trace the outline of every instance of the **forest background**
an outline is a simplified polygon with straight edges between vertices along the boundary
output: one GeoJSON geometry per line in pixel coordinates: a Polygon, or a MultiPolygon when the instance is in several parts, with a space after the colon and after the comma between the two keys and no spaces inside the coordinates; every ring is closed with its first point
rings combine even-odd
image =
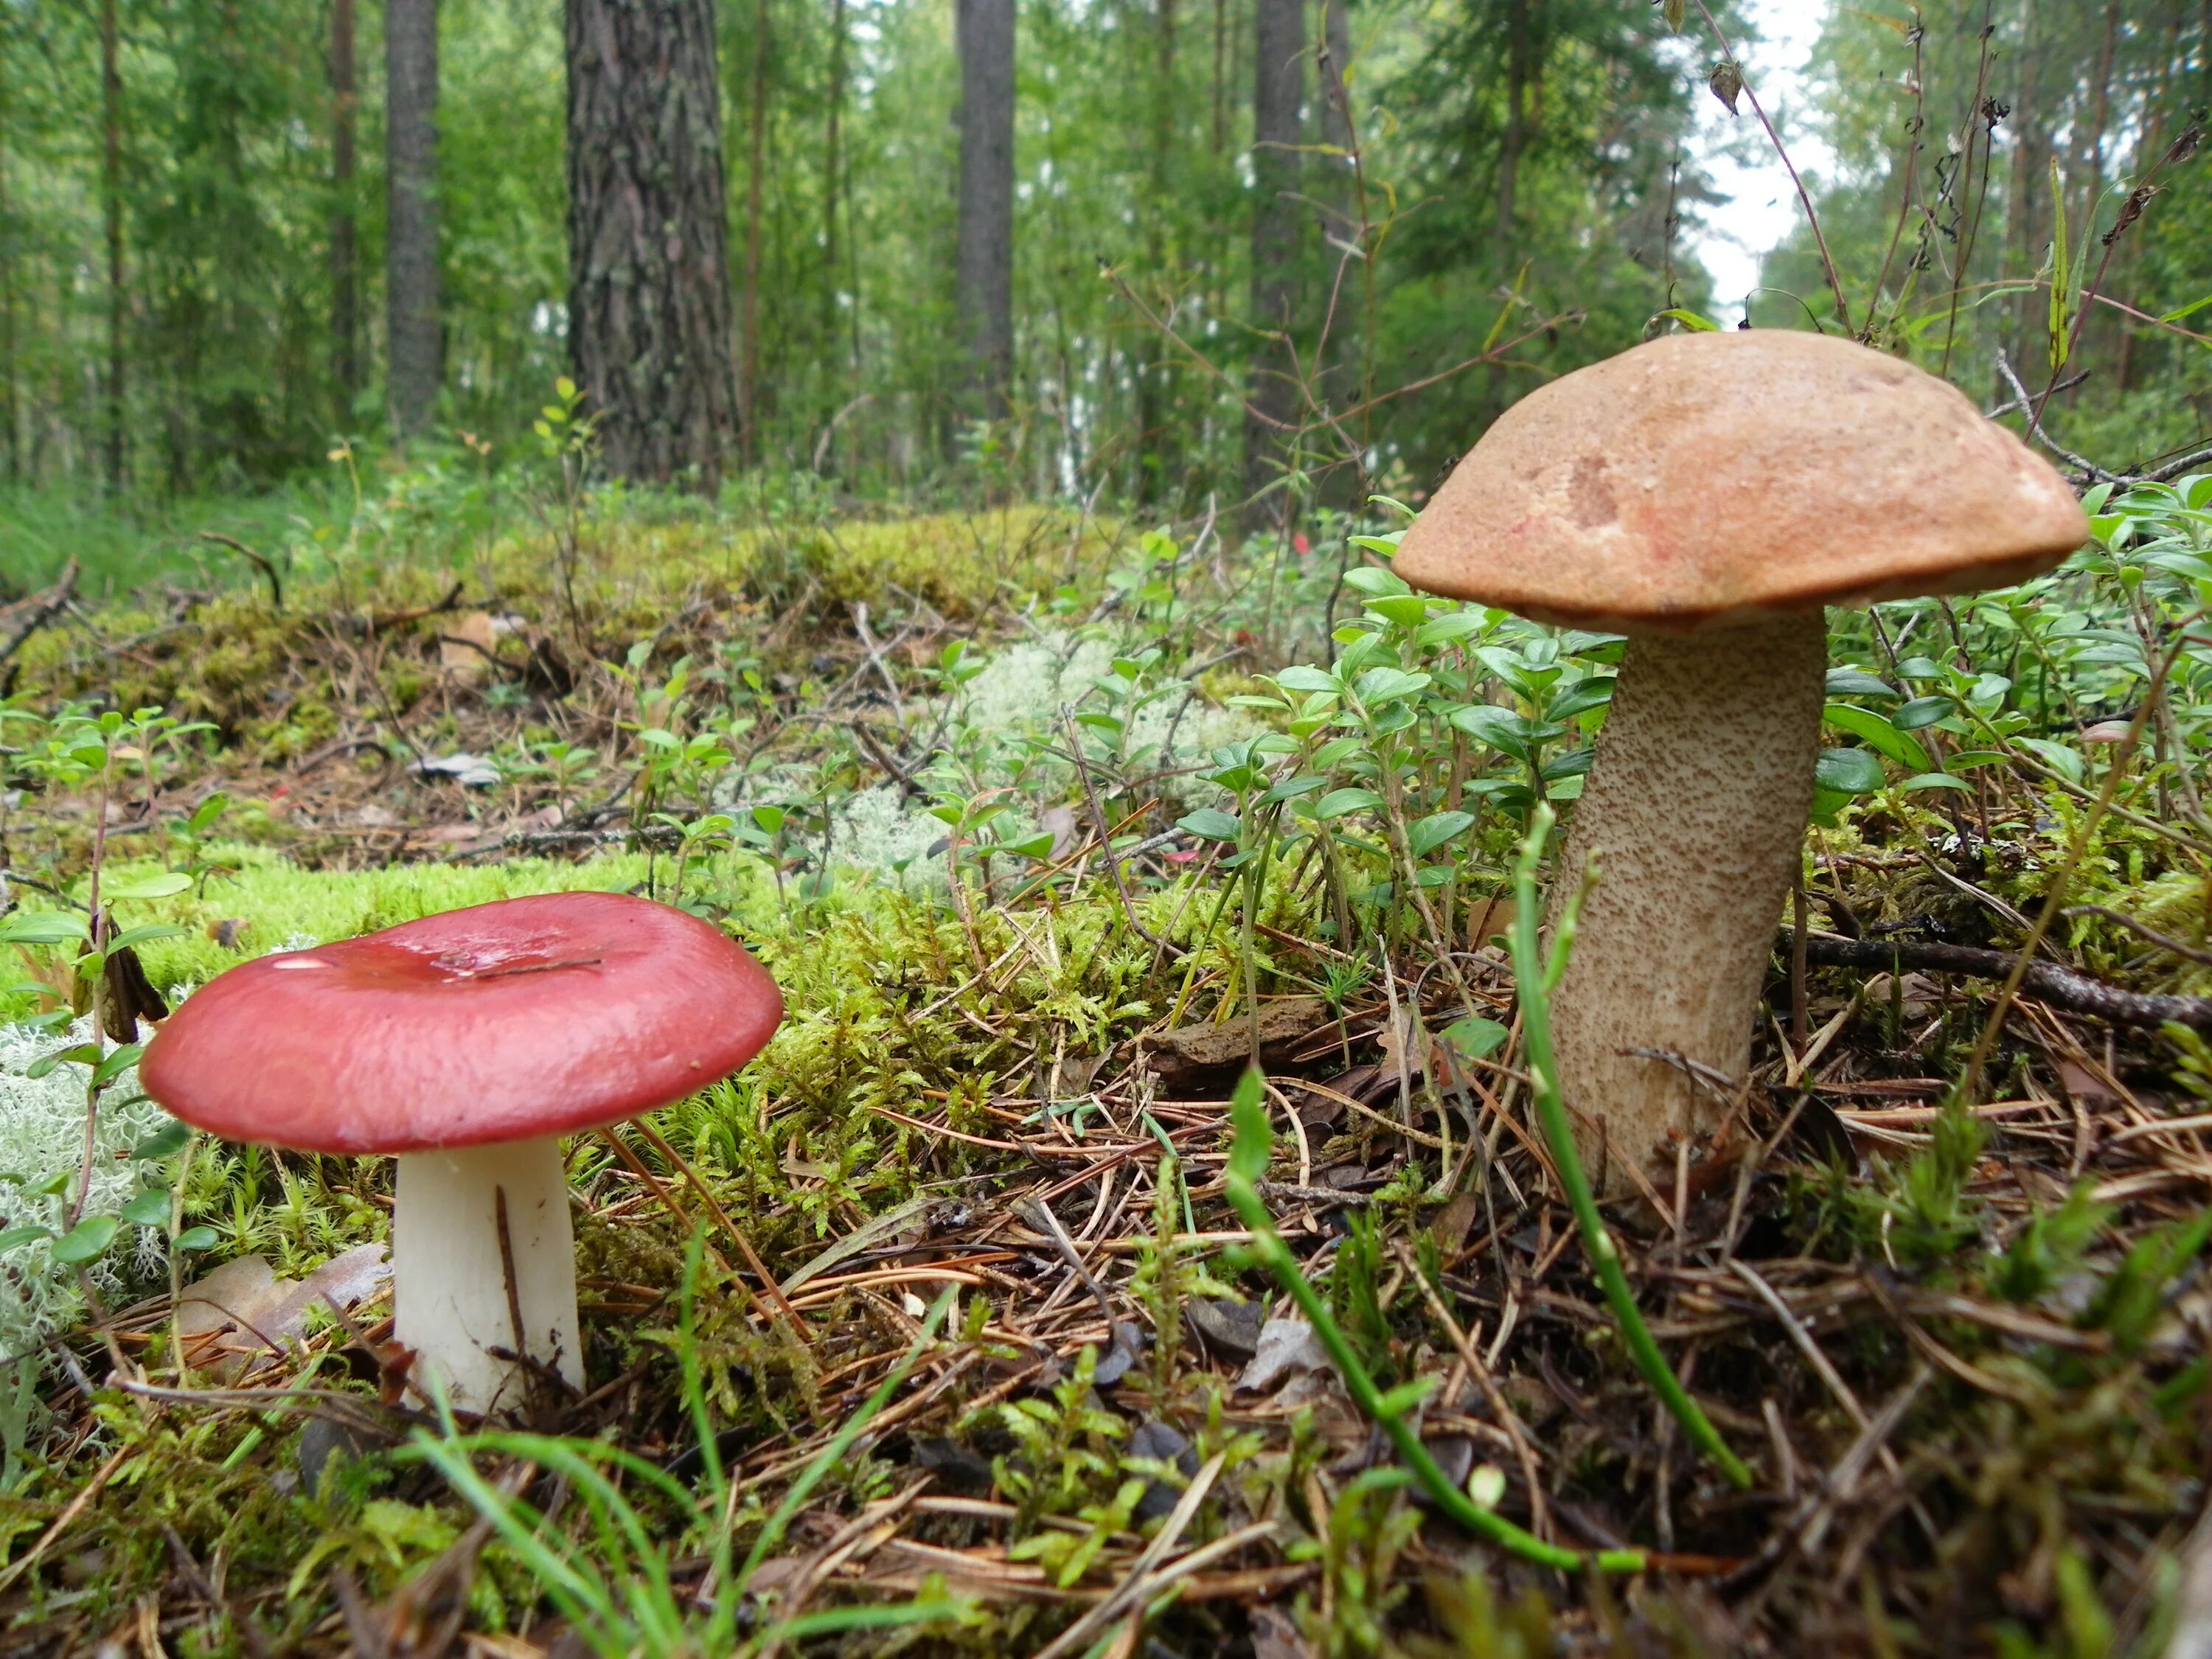
{"type": "Polygon", "coordinates": [[[679,210],[723,262],[722,317],[705,320],[708,453],[609,453],[609,470],[651,484],[921,502],[1019,495],[1271,526],[1378,490],[1415,502],[1503,405],[1542,380],[1693,318],[1856,331],[1948,374],[1992,407],[2008,398],[1999,353],[2039,392],[2067,447],[2123,468],[2203,442],[2212,388],[2198,307],[2212,284],[2212,204],[2187,152],[2212,88],[2212,3],[2199,0],[1882,0],[1832,6],[1796,85],[1759,111],[1759,9],[1583,0],[688,0],[664,5],[551,0],[0,0],[0,575],[21,590],[78,554],[110,581],[148,573],[208,526],[286,540],[340,510],[403,434],[416,479],[442,477],[455,499],[539,446],[531,430],[559,376],[579,369],[569,60],[610,20],[684,52],[714,91],[700,118],[720,173],[679,210]],[[1761,289],[1717,294],[1695,253],[1700,227],[1728,228],[1697,125],[1716,99],[1735,104],[1738,153],[1770,153],[1766,117],[1825,164],[1802,179],[1818,217],[1768,253],[1761,289]]]}

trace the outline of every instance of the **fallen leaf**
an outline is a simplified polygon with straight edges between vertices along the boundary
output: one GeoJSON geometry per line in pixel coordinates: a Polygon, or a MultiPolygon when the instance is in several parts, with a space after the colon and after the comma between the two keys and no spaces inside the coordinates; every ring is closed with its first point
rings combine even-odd
{"type": "MultiPolygon", "coordinates": [[[[1188,1438],[1170,1425],[1158,1419],[1146,1419],[1132,1432],[1124,1449],[1123,1456],[1173,1465],[1186,1480],[1196,1474],[1200,1463],[1188,1438]]],[[[1180,1497],[1182,1487],[1158,1478],[1150,1481],[1134,1510],[1139,1519],[1154,1520],[1170,1512],[1180,1497]]]]}
{"type": "Polygon", "coordinates": [[[1209,1354],[1220,1358],[1249,1361],[1255,1354],[1265,1311],[1260,1304],[1198,1297],[1184,1304],[1185,1320],[1209,1354]]]}
{"type": "Polygon", "coordinates": [[[297,1281],[276,1277],[265,1257],[248,1255],[222,1265],[184,1288],[178,1306],[179,1329],[189,1364],[228,1381],[237,1381],[280,1358],[285,1344],[304,1335],[311,1310],[319,1304],[348,1312],[389,1284],[390,1268],[384,1245],[371,1243],[347,1250],[297,1281]]]}
{"type": "Polygon", "coordinates": [[[1236,1389],[1245,1391],[1264,1392],[1287,1376],[1328,1367],[1328,1358],[1311,1326],[1304,1320],[1276,1318],[1266,1321],[1258,1334],[1253,1358],[1237,1379],[1236,1389]]]}

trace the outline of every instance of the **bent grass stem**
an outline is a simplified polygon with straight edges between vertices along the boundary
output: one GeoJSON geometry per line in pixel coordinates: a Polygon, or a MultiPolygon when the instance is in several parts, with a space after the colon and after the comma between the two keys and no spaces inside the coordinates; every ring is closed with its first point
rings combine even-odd
{"type": "Polygon", "coordinates": [[[1534,811],[1516,868],[1516,908],[1511,950],[1522,1018],[1524,1056],[1537,1114],[1601,1289],[1638,1369],[1698,1449],[1717,1464],[1731,1484],[1746,1491],[1754,1484],[1751,1471],[1728,1445],[1675,1376],[1645,1323],[1583,1169],[1559,1089],[1549,1018],[1549,995],[1562,976],[1571,949],[1581,893],[1563,906],[1548,958],[1540,945],[1536,876],[1556,814],[1547,801],[1534,811]]]}
{"type": "Polygon", "coordinates": [[[1304,1314],[1358,1408],[1389,1437],[1407,1470],[1445,1515],[1461,1528],[1533,1563],[1563,1571],[1578,1571],[1594,1565],[1602,1571],[1633,1573],[1645,1569],[1646,1555],[1638,1550],[1609,1550],[1587,1553],[1551,1544],[1477,1504],[1444,1475],[1405,1414],[1426,1390],[1421,1382],[1384,1392],[1378,1388],[1320,1296],[1273,1227],[1273,1217],[1254,1183],[1266,1169],[1273,1136],[1261,1103],[1262,1075],[1255,1068],[1246,1071],[1231,1106],[1236,1135],[1224,1188],[1252,1236],[1256,1250],[1304,1314]]]}

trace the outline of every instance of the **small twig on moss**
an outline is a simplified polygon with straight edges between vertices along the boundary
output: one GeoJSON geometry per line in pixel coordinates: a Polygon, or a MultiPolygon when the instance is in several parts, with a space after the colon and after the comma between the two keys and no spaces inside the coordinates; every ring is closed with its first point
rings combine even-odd
{"type": "Polygon", "coordinates": [[[283,609],[283,596],[279,575],[272,562],[265,556],[239,540],[222,532],[204,530],[198,532],[198,539],[233,550],[258,567],[269,586],[272,609],[281,613],[283,609]]]}

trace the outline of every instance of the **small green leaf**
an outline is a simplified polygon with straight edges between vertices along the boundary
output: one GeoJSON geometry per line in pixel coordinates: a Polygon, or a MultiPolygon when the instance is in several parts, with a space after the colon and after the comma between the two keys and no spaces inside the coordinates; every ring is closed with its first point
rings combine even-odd
{"type": "Polygon", "coordinates": [[[186,890],[191,886],[190,878],[181,873],[164,871],[104,879],[101,884],[102,901],[149,901],[171,896],[186,890]]]}
{"type": "Polygon", "coordinates": [[[100,1050],[96,1044],[87,1043],[76,1045],[36,1059],[25,1067],[25,1076],[34,1079],[46,1077],[64,1062],[90,1066],[97,1064],[100,1058],[100,1050]]]}
{"type": "Polygon", "coordinates": [[[1273,1133],[1263,1104],[1263,1076],[1256,1067],[1248,1067],[1237,1086],[1231,1102],[1233,1139],[1227,1171],[1231,1179],[1249,1185],[1265,1175],[1272,1150],[1273,1133]]]}
{"type": "Polygon", "coordinates": [[[1857,738],[1874,750],[1912,771],[1923,772],[1931,769],[1932,763],[1920,742],[1897,729],[1890,720],[1870,710],[1845,703],[1829,703],[1823,713],[1826,724],[1857,738]]]}
{"type": "Polygon", "coordinates": [[[44,1238],[51,1238],[54,1236],[51,1229],[40,1225],[20,1225],[0,1231],[0,1253],[10,1251],[29,1243],[44,1238]]]}
{"type": "Polygon", "coordinates": [[[1510,1036],[1509,1028],[1498,1021],[1470,1015],[1455,1022],[1443,1030],[1441,1036],[1460,1057],[1470,1060],[1481,1060],[1501,1048],[1510,1036]]]}
{"type": "Polygon", "coordinates": [[[1916,731],[1932,726],[1949,714],[1954,706],[1949,697],[1929,696],[1913,699],[1901,706],[1891,718],[1891,724],[1900,732],[1916,731]]]}
{"type": "Polygon", "coordinates": [[[1428,602],[1425,597],[1416,594],[1380,596],[1369,600],[1365,608],[1389,623],[1401,627],[1417,628],[1426,619],[1428,602]]]}
{"type": "Polygon", "coordinates": [[[2052,769],[2078,787],[2086,778],[2086,762],[2078,751],[2053,740],[2031,738],[2015,738],[2019,746],[2033,753],[2052,769]]]}
{"type": "Polygon", "coordinates": [[[1409,585],[1393,572],[1375,567],[1358,566],[1346,571],[1344,579],[1346,585],[1371,598],[1407,594],[1413,592],[1409,585]]]}
{"type": "Polygon", "coordinates": [[[0,943],[44,945],[84,942],[89,934],[83,919],[59,911],[18,911],[0,919],[0,943]]]}
{"type": "Polygon", "coordinates": [[[1414,857],[1419,859],[1463,832],[1476,821],[1474,814],[1460,811],[1449,811],[1426,817],[1408,826],[1407,830],[1408,843],[1414,857]]]}
{"type": "Polygon", "coordinates": [[[1823,751],[1816,764],[1815,777],[1817,787],[1838,794],[1854,796],[1876,792],[1885,785],[1885,775],[1878,756],[1865,749],[1832,749],[1823,751]]]}
{"type": "Polygon", "coordinates": [[[1919,791],[1933,789],[1947,789],[1973,793],[1973,786],[1965,780],[1942,772],[1924,772],[1905,779],[1900,787],[1907,791],[1919,791]]]}
{"type": "Polygon", "coordinates": [[[149,1188],[138,1193],[123,1206],[119,1212],[121,1219],[141,1227],[161,1227],[167,1224],[172,1208],[172,1194],[166,1190],[149,1188]]]}
{"type": "Polygon", "coordinates": [[[93,1261],[104,1252],[119,1231],[119,1222],[113,1217],[90,1217],[81,1221],[52,1246],[51,1255],[54,1261],[68,1265],[80,1265],[93,1261]]]}
{"type": "Polygon", "coordinates": [[[179,1252],[191,1252],[203,1251],[213,1248],[217,1242],[217,1236],[213,1228],[204,1224],[195,1226],[180,1233],[173,1242],[173,1249],[179,1252]]]}
{"type": "Polygon", "coordinates": [[[165,1159],[182,1151],[192,1134],[189,1125],[173,1120],[136,1144],[129,1154],[133,1160],[155,1161],[165,1159]]]}
{"type": "Polygon", "coordinates": [[[1313,816],[1316,821],[1328,821],[1354,811],[1380,807],[1384,804],[1382,797],[1374,792],[1361,787],[1340,787],[1326,793],[1314,807],[1313,816]]]}
{"type": "Polygon", "coordinates": [[[1296,665],[1284,669],[1274,677],[1276,683],[1286,690],[1308,693],[1319,692],[1336,693],[1341,691],[1341,684],[1334,674],[1309,665],[1296,665]]]}
{"type": "Polygon", "coordinates": [[[151,941],[184,936],[186,929],[170,924],[147,924],[123,930],[106,941],[105,951],[108,955],[123,949],[131,949],[151,941]]]}
{"type": "Polygon", "coordinates": [[[1826,678],[1826,693],[1831,698],[1850,696],[1863,696],[1896,699],[1900,695],[1883,680],[1863,670],[1844,667],[1828,669],[1826,678]]]}
{"type": "Polygon", "coordinates": [[[93,1080],[96,1086],[104,1085],[137,1062],[143,1052],[143,1045],[131,1043],[121,1045],[107,1053],[94,1067],[93,1080]]]}
{"type": "Polygon", "coordinates": [[[1590,710],[1608,704],[1613,696],[1616,682],[1612,676],[1594,676],[1578,682],[1563,690],[1543,710],[1547,723],[1564,722],[1590,710]]]}
{"type": "Polygon", "coordinates": [[[1242,827],[1237,817],[1214,808],[1200,808],[1177,820],[1177,828],[1205,839],[1220,842],[1235,842],[1240,837],[1242,827]]]}

